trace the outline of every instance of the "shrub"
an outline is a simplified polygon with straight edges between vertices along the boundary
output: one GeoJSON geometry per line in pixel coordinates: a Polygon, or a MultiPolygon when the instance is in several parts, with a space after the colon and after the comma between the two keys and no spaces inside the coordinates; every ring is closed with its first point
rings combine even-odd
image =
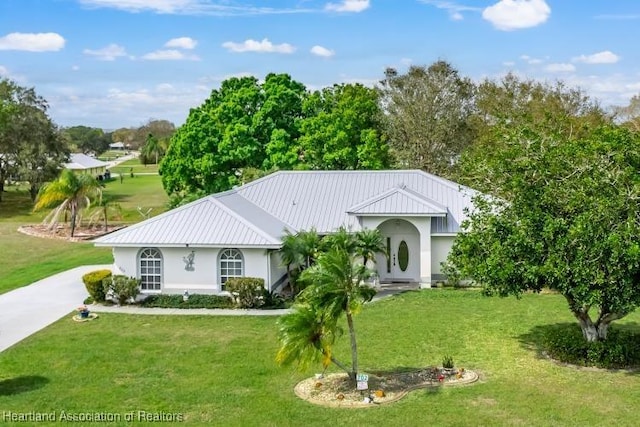
{"type": "Polygon", "coordinates": [[[111,294],[118,302],[118,304],[123,305],[136,297],[139,293],[140,280],[132,277],[128,277],[124,275],[116,275],[103,280],[103,287],[105,294],[111,294]]]}
{"type": "Polygon", "coordinates": [[[454,364],[453,356],[447,355],[443,357],[442,365],[444,369],[453,369],[455,365],[454,364]]]}
{"type": "Polygon", "coordinates": [[[265,291],[264,304],[261,308],[266,309],[278,309],[289,308],[293,303],[293,297],[286,297],[275,292],[271,291],[265,291]]]}
{"type": "Polygon", "coordinates": [[[112,273],[110,270],[104,269],[90,272],[82,276],[82,280],[91,298],[96,302],[105,302],[106,296],[103,285],[103,280],[111,277],[112,273]]]}
{"type": "Polygon", "coordinates": [[[236,307],[241,308],[256,308],[264,305],[265,299],[267,292],[264,286],[264,279],[260,278],[246,277],[240,277],[238,278],[230,278],[226,283],[226,290],[232,294],[236,307]]]}
{"type": "Polygon", "coordinates": [[[568,325],[564,324],[551,326],[542,337],[542,349],[551,357],[561,362],[584,366],[593,366],[603,368],[623,368],[640,366],[640,335],[628,330],[610,328],[606,341],[588,342],[583,338],[580,328],[575,324],[568,325]]]}
{"type": "Polygon", "coordinates": [[[231,298],[226,296],[210,295],[194,294],[190,295],[188,300],[184,301],[182,295],[171,295],[159,294],[157,295],[150,295],[141,302],[141,306],[146,307],[171,308],[189,309],[196,308],[206,308],[210,309],[219,308],[229,308],[233,307],[233,302],[231,298]]]}

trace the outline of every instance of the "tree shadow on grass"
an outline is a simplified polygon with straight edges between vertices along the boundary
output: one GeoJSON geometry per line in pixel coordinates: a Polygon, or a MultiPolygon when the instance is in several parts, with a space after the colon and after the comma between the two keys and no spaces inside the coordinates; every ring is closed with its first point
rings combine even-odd
{"type": "Polygon", "coordinates": [[[553,324],[539,325],[532,327],[528,332],[518,336],[517,338],[525,350],[535,352],[537,358],[544,359],[548,358],[544,354],[544,347],[545,337],[557,332],[576,333],[581,334],[579,325],[576,323],[568,322],[567,322],[553,324]]]}
{"type": "MultiPolygon", "coordinates": [[[[527,350],[534,352],[537,358],[548,360],[564,365],[571,366],[578,368],[599,369],[581,365],[580,364],[574,365],[556,360],[548,355],[546,351],[546,346],[549,345],[549,341],[562,341],[564,346],[576,349],[584,340],[580,326],[575,322],[564,322],[555,324],[539,325],[532,328],[527,332],[517,337],[522,346],[527,350]]],[[[627,351],[638,353],[638,349],[640,349],[640,324],[636,322],[628,322],[624,323],[615,323],[610,326],[608,337],[614,336],[621,337],[627,344],[627,351]]],[[[635,364],[629,368],[609,369],[602,369],[605,370],[624,371],[631,375],[640,375],[640,368],[635,364]]],[[[620,338],[616,339],[620,342],[620,338]]],[[[612,345],[616,345],[615,341],[612,345]]]]}
{"type": "Polygon", "coordinates": [[[2,380],[0,380],[0,396],[10,396],[38,389],[43,387],[51,381],[48,378],[40,376],[21,376],[2,380]]]}

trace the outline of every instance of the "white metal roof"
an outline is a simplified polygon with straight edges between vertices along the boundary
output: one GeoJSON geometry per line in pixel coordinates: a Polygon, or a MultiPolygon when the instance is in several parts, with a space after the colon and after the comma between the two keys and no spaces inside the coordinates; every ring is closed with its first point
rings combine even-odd
{"type": "Polygon", "coordinates": [[[471,198],[475,193],[472,189],[418,170],[395,170],[391,171],[280,171],[235,189],[212,195],[98,239],[94,243],[106,246],[136,246],[145,245],[168,246],[245,246],[278,247],[285,229],[292,232],[314,228],[321,234],[333,232],[341,226],[359,228],[358,216],[374,215],[405,216],[433,216],[432,233],[456,233],[465,216],[464,209],[471,207],[471,198]]]}
{"type": "Polygon", "coordinates": [[[123,229],[102,237],[93,241],[99,246],[133,246],[148,245],[173,247],[178,246],[201,247],[217,247],[226,246],[241,247],[245,246],[275,248],[279,247],[281,243],[280,236],[283,230],[275,236],[266,232],[259,226],[250,222],[215,197],[209,196],[123,229]]]}
{"type": "Polygon", "coordinates": [[[403,183],[346,210],[348,213],[360,216],[444,216],[447,214],[447,208],[440,204],[424,197],[417,193],[407,189],[403,183]]]}
{"type": "Polygon", "coordinates": [[[106,167],[108,163],[99,160],[82,153],[72,153],[70,156],[70,161],[64,165],[66,169],[77,170],[82,170],[95,168],[106,167]]]}

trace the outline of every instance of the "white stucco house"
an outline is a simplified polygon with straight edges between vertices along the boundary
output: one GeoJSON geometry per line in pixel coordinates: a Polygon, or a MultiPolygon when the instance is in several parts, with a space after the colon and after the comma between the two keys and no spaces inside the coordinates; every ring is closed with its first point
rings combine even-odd
{"type": "Polygon", "coordinates": [[[364,228],[380,229],[390,255],[389,260],[380,255],[375,262],[381,282],[415,282],[427,285],[443,278],[440,264],[446,257],[465,217],[465,208],[470,208],[475,191],[445,179],[417,170],[391,170],[386,171],[280,171],[229,191],[211,195],[95,240],[95,245],[113,247],[114,272],[142,279],[142,293],[218,293],[224,291],[224,284],[228,278],[241,276],[262,277],[270,290],[277,290],[286,279],[286,270],[281,261],[279,251],[285,230],[292,232],[314,228],[323,236],[344,226],[354,231],[364,228]]]}

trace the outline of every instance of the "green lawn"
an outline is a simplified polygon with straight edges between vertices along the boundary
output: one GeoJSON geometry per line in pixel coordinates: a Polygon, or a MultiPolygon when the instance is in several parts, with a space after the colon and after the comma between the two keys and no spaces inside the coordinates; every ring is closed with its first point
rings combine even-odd
{"type": "MultiPolygon", "coordinates": [[[[0,257],[0,293],[24,286],[51,275],[80,265],[95,264],[107,264],[113,261],[110,248],[96,248],[90,243],[77,243],[26,236],[16,230],[23,225],[40,223],[48,211],[33,213],[31,202],[24,184],[20,187],[8,187],[0,204],[0,246],[5,256],[0,257]]],[[[121,183],[117,180],[107,183],[103,193],[113,198],[122,208],[122,220],[114,222],[128,223],[137,222],[143,219],[137,208],[146,213],[151,208],[151,217],[167,210],[168,198],[162,188],[159,176],[145,176],[126,179],[121,183]]]]}
{"type": "Polygon", "coordinates": [[[136,159],[131,159],[117,165],[109,169],[114,173],[123,174],[125,178],[130,177],[131,170],[134,174],[147,173],[151,173],[158,174],[158,165],[154,164],[145,165],[141,164],[139,158],[134,158],[136,159]]]}
{"type": "MultiPolygon", "coordinates": [[[[276,366],[273,359],[277,349],[275,318],[183,316],[139,316],[103,314],[94,322],[74,323],[69,316],[0,354],[0,408],[15,412],[102,412],[121,415],[136,411],[182,413],[185,419],[184,425],[265,426],[323,426],[332,425],[377,426],[482,426],[505,425],[566,426],[637,426],[637,405],[640,400],[640,379],[638,373],[581,370],[557,365],[538,356],[533,348],[540,331],[550,323],[573,321],[563,299],[557,295],[527,295],[521,300],[482,297],[477,291],[431,290],[407,294],[371,304],[356,318],[362,371],[438,365],[445,354],[452,354],[457,365],[480,373],[480,382],[470,386],[414,391],[397,403],[368,409],[343,409],[318,407],[298,399],[291,390],[298,381],[313,374],[276,366]]],[[[334,353],[339,358],[348,359],[348,337],[344,335],[334,353]]],[[[636,313],[621,323],[639,330],[640,316],[636,313]]]]}
{"type": "Polygon", "coordinates": [[[125,156],[128,151],[122,150],[109,150],[97,156],[98,159],[104,161],[109,161],[125,156]]]}

